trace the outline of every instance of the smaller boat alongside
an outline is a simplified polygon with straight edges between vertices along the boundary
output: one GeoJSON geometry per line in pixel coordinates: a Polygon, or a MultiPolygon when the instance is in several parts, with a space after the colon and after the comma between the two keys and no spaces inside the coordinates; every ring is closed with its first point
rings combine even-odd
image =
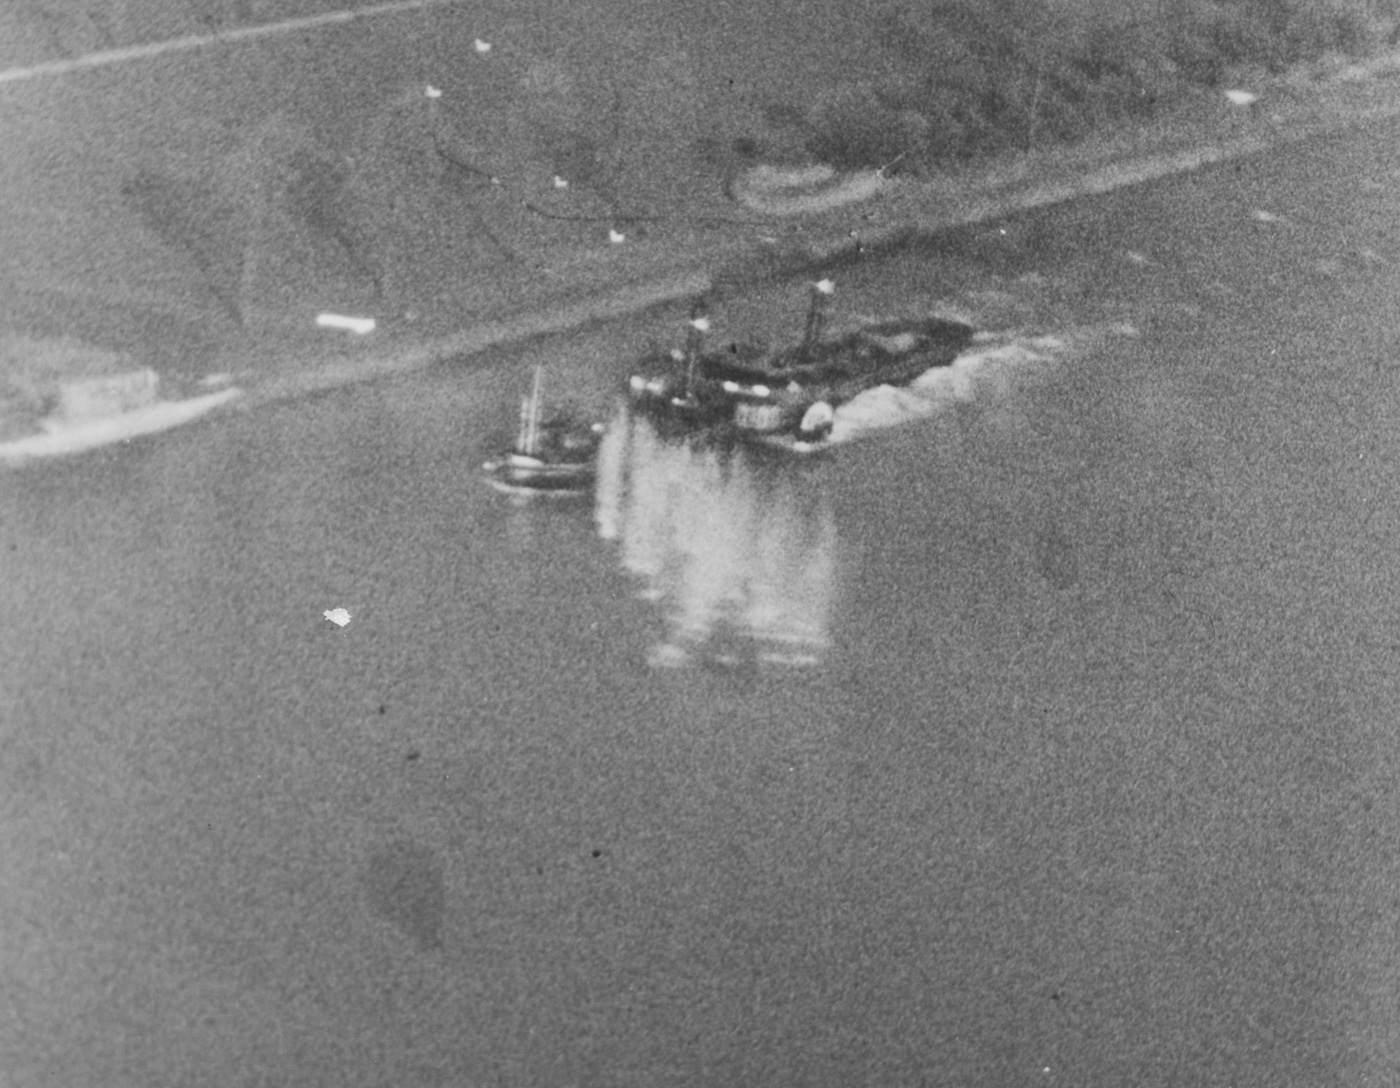
{"type": "Polygon", "coordinates": [[[603,429],[601,425],[588,426],[562,413],[543,415],[541,400],[542,368],[536,368],[531,394],[523,400],[519,430],[514,447],[498,458],[484,463],[483,468],[491,485],[512,494],[573,495],[585,493],[592,487],[596,474],[596,456],[603,429]]]}
{"type": "Polygon", "coordinates": [[[704,394],[711,392],[697,373],[704,333],[710,329],[708,319],[701,313],[692,313],[684,349],[673,349],[666,358],[673,365],[669,371],[653,375],[633,374],[629,382],[629,394],[634,406],[651,415],[665,417],[686,423],[702,423],[712,407],[713,398],[704,394]]]}
{"type": "Polygon", "coordinates": [[[732,358],[753,361],[761,357],[761,349],[738,345],[728,354],[706,354],[704,350],[705,335],[711,330],[702,299],[692,309],[684,349],[677,348],[658,358],[643,360],[639,370],[629,378],[628,394],[633,409],[668,430],[695,431],[726,422],[732,417],[733,403],[725,396],[718,376],[732,358]]]}

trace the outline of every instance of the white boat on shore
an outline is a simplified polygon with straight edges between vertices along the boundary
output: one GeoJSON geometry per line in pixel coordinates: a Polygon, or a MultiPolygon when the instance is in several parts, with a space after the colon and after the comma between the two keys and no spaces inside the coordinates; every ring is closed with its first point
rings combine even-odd
{"type": "Polygon", "coordinates": [[[171,429],[194,420],[242,396],[242,391],[235,387],[204,395],[173,401],[161,401],[105,417],[70,421],[62,417],[40,420],[40,432],[0,443],[0,462],[13,465],[33,460],[79,453],[171,429]]]}

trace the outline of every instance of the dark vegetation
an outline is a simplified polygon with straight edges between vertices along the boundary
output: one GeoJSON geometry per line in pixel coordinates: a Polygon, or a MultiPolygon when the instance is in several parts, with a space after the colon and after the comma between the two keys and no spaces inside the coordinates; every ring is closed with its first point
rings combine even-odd
{"type": "Polygon", "coordinates": [[[1217,87],[1230,70],[1250,66],[1273,73],[1335,53],[1359,57],[1393,41],[1399,4],[1392,0],[1161,0],[1154,10],[1093,21],[1068,17],[1050,0],[934,0],[885,13],[881,41],[894,60],[889,77],[834,89],[809,111],[807,147],[818,159],[847,167],[899,165],[914,169],[951,163],[1010,148],[1028,148],[1075,140],[1111,121],[1142,117],[1192,87],[1217,87]]]}
{"type": "MultiPolygon", "coordinates": [[[[682,166],[697,132],[703,68],[684,51],[658,52],[639,46],[603,66],[596,87],[560,56],[522,54],[514,63],[460,67],[481,74],[438,102],[411,83],[362,120],[348,154],[336,151],[298,121],[277,115],[244,127],[234,146],[198,178],[147,165],[125,180],[124,199],[153,232],[187,261],[214,307],[244,326],[315,307],[424,308],[443,284],[456,306],[461,269],[500,271],[520,264],[515,246],[534,237],[568,245],[569,232],[601,231],[593,222],[659,207],[680,215],[697,179],[682,166]],[[553,189],[556,174],[572,182],[566,198],[553,189]]],[[[1089,16],[1063,0],[907,0],[878,14],[871,46],[881,55],[876,77],[852,80],[835,65],[825,88],[796,102],[762,101],[756,128],[734,118],[730,148],[742,161],[814,159],[841,167],[881,167],[917,173],[999,152],[1075,141],[1114,122],[1145,118],[1192,87],[1213,87],[1241,65],[1274,72],[1330,53],[1360,55],[1381,46],[1396,24],[1387,14],[1400,0],[1151,0],[1089,16]]],[[[629,234],[646,229],[633,214],[629,234]]]]}

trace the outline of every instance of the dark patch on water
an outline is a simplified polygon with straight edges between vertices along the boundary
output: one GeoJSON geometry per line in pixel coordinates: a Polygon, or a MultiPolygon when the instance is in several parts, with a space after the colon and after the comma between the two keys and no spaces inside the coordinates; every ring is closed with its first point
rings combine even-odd
{"type": "Polygon", "coordinates": [[[443,867],[433,852],[426,847],[407,841],[397,841],[377,850],[369,857],[363,879],[369,907],[376,916],[393,925],[416,943],[421,952],[441,950],[446,891],[443,867]]]}
{"type": "Polygon", "coordinates": [[[1079,577],[1078,562],[1074,546],[1055,522],[1051,521],[1036,532],[1035,550],[1037,567],[1044,578],[1057,590],[1065,590],[1077,584],[1079,577]]]}

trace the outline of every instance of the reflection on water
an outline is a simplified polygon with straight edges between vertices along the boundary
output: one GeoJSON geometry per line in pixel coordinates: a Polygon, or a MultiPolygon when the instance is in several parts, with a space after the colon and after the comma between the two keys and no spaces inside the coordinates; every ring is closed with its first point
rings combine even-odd
{"type": "MultiPolygon", "coordinates": [[[[594,512],[600,536],[617,543],[624,568],[638,579],[640,595],[657,603],[669,623],[666,640],[651,652],[653,665],[778,663],[815,664],[828,643],[836,570],[837,534],[820,462],[659,433],[649,419],[631,416],[624,403],[617,411],[599,450],[594,512]]],[[[835,447],[938,414],[952,405],[977,398],[988,406],[1013,401],[1014,374],[1026,366],[1044,366],[1067,348],[1065,339],[1011,335],[983,335],[950,366],[934,368],[905,386],[870,388],[837,408],[829,445],[835,447]]]]}
{"type": "Polygon", "coordinates": [[[612,421],[600,450],[595,512],[599,535],[617,542],[623,567],[638,580],[642,597],[655,601],[667,619],[667,638],[651,652],[652,665],[671,666],[693,663],[813,665],[827,644],[835,578],[837,537],[831,506],[802,463],[756,459],[742,449],[725,449],[701,442],[663,439],[648,420],[632,417],[623,406],[612,421]]]}

